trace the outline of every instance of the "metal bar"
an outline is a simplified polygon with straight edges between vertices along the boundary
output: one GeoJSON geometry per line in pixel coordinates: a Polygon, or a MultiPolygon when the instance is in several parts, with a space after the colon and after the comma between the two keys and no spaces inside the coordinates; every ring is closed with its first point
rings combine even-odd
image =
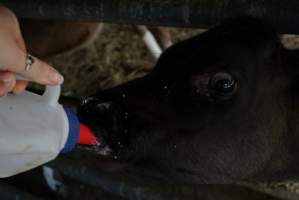
{"type": "Polygon", "coordinates": [[[187,27],[205,27],[216,24],[225,19],[242,15],[248,15],[262,18],[267,20],[274,24],[280,32],[287,33],[299,33],[299,27],[297,22],[299,21],[299,1],[295,0],[288,0],[284,1],[278,0],[269,0],[265,1],[253,0],[185,0],[61,0],[57,1],[49,0],[2,0],[0,2],[14,10],[18,16],[28,18],[53,19],[89,21],[97,21],[119,23],[157,25],[187,27]]]}

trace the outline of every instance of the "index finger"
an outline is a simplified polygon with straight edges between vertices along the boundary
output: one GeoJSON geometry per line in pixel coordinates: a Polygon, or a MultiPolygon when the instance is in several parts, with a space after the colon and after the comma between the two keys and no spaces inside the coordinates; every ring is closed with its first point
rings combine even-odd
{"type": "Polygon", "coordinates": [[[33,57],[33,64],[31,65],[31,69],[27,71],[25,70],[27,59],[28,59],[27,54],[20,49],[16,47],[15,49],[10,52],[15,52],[10,54],[7,53],[5,59],[8,61],[6,65],[4,63],[4,69],[10,71],[15,72],[19,74],[28,80],[36,82],[40,84],[49,85],[53,85],[62,84],[63,80],[63,76],[59,73],[52,67],[45,62],[35,57],[33,57]]]}

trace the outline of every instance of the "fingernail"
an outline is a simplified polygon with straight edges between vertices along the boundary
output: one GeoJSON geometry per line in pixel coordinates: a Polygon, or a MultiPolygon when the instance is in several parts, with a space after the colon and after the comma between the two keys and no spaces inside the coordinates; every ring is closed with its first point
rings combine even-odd
{"type": "Polygon", "coordinates": [[[53,69],[50,75],[50,79],[52,83],[57,84],[62,84],[64,80],[63,76],[54,69],[53,69]]]}
{"type": "Polygon", "coordinates": [[[11,92],[9,91],[11,88],[11,83],[10,79],[5,79],[0,81],[2,85],[0,88],[0,96],[4,96],[8,93],[6,92],[11,92]]]}
{"type": "Polygon", "coordinates": [[[1,83],[2,81],[5,85],[10,84],[11,80],[12,79],[6,78],[8,79],[1,79],[1,83]]]}
{"type": "Polygon", "coordinates": [[[11,79],[2,79],[1,82],[4,84],[5,88],[8,88],[6,89],[10,88],[12,83],[11,84],[11,79]]]}

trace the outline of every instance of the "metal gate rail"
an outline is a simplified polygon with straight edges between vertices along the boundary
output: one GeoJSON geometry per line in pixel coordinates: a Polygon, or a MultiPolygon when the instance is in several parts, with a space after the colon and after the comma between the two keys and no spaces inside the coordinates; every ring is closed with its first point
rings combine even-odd
{"type": "Polygon", "coordinates": [[[269,21],[275,25],[280,32],[285,33],[299,33],[299,1],[295,0],[287,0],[283,1],[279,0],[256,1],[248,0],[163,0],[61,0],[57,1],[49,0],[2,0],[1,3],[11,8],[21,17],[47,19],[73,20],[88,21],[96,21],[118,23],[156,25],[186,27],[204,27],[216,24],[225,19],[230,18],[235,16],[246,15],[258,17],[269,21]]]}

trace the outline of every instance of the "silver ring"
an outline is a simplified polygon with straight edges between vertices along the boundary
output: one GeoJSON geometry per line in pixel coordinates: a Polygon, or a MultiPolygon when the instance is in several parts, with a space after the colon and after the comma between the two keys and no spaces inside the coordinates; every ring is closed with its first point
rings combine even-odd
{"type": "Polygon", "coordinates": [[[29,54],[26,54],[25,69],[25,71],[30,71],[32,68],[32,66],[34,63],[35,62],[34,57],[29,54]]]}

